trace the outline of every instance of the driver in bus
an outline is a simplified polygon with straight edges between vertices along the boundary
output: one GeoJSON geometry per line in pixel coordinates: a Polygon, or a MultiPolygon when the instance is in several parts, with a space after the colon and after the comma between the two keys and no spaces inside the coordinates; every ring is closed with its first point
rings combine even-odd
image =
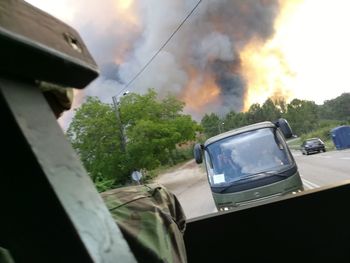
{"type": "Polygon", "coordinates": [[[218,162],[221,172],[223,172],[225,177],[225,181],[229,182],[238,177],[241,176],[241,168],[237,163],[233,161],[233,155],[234,149],[231,150],[227,148],[224,149],[220,149],[223,151],[222,152],[218,157],[218,162]]]}

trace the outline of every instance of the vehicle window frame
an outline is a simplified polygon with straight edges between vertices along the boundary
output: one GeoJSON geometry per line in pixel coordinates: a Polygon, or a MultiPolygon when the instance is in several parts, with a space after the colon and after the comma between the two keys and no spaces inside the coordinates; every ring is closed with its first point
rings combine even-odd
{"type": "MultiPolygon", "coordinates": [[[[212,177],[216,173],[217,167],[214,167],[214,162],[217,161],[213,159],[216,157],[212,155],[215,154],[215,150],[210,150],[210,146],[214,144],[220,145],[220,142],[225,141],[231,137],[235,137],[243,134],[246,133],[254,132],[260,130],[270,130],[272,136],[275,143],[275,145],[279,150],[283,151],[283,153],[286,163],[282,165],[285,166],[291,166],[295,164],[295,161],[285,140],[284,137],[283,133],[276,127],[263,127],[265,128],[261,128],[254,130],[252,130],[237,134],[229,136],[214,142],[204,148],[206,167],[207,167],[207,171],[208,177],[211,187],[215,186],[216,185],[212,184],[212,179],[210,176],[209,171],[213,173],[211,175],[212,177]],[[206,160],[209,159],[211,160],[206,160]]],[[[262,170],[258,173],[262,173],[267,171],[262,170]]],[[[253,174],[246,174],[245,176],[249,176],[253,174]]],[[[268,170],[272,169],[274,167],[270,167],[268,170]]],[[[279,169],[283,171],[283,168],[279,169]]]]}

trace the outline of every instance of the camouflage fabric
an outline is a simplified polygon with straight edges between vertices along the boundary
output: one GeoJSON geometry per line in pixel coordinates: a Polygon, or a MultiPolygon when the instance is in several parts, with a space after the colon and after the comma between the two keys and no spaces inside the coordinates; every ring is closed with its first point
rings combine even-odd
{"type": "Polygon", "coordinates": [[[51,108],[57,118],[59,118],[61,114],[65,111],[70,109],[73,101],[73,89],[71,88],[63,87],[53,84],[45,82],[39,82],[39,87],[51,108]]]}
{"type": "Polygon", "coordinates": [[[7,250],[1,247],[0,248],[0,263],[14,263],[13,259],[12,258],[7,250]]]}
{"type": "Polygon", "coordinates": [[[108,191],[101,194],[105,202],[115,221],[120,228],[138,262],[187,262],[186,253],[183,237],[185,229],[185,217],[182,208],[175,195],[167,191],[162,185],[156,184],[150,185],[141,185],[121,188],[108,191]]]}

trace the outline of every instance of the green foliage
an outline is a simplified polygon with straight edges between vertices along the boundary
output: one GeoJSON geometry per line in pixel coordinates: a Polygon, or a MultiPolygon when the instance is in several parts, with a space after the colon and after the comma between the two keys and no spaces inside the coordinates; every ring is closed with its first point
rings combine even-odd
{"type": "Polygon", "coordinates": [[[334,99],[325,101],[323,105],[319,107],[319,111],[320,117],[323,119],[336,120],[344,120],[349,121],[350,119],[350,93],[344,93],[334,99]]]}
{"type": "Polygon", "coordinates": [[[181,162],[186,161],[188,160],[193,159],[193,151],[194,143],[191,143],[184,146],[179,148],[179,147],[175,150],[174,159],[174,164],[183,163],[181,162]]]}
{"type": "Polygon", "coordinates": [[[112,179],[117,182],[125,180],[126,167],[121,157],[119,129],[116,120],[115,113],[112,106],[107,104],[101,103],[97,98],[89,97],[86,102],[78,109],[67,131],[67,135],[71,142],[73,147],[77,152],[86,169],[89,173],[93,181],[96,182],[103,175],[104,178],[112,179]]]}
{"type": "Polygon", "coordinates": [[[261,108],[262,110],[262,121],[270,120],[271,121],[275,120],[281,117],[282,113],[273,100],[269,98],[264,103],[261,108]]]}
{"type": "Polygon", "coordinates": [[[100,192],[104,192],[114,187],[115,181],[111,179],[107,179],[103,177],[99,177],[100,178],[96,178],[98,179],[94,181],[94,183],[99,193],[100,192]]]}
{"type": "Polygon", "coordinates": [[[247,112],[242,112],[238,113],[231,111],[225,115],[223,119],[220,119],[217,115],[213,113],[209,115],[207,114],[202,118],[201,123],[205,134],[208,138],[218,134],[222,132],[237,128],[254,123],[268,120],[272,121],[280,118],[285,111],[286,106],[284,100],[274,101],[268,98],[261,107],[260,104],[253,104],[247,112]]]}
{"type": "Polygon", "coordinates": [[[335,149],[334,143],[333,142],[331,138],[331,134],[330,133],[332,129],[338,126],[345,125],[349,125],[350,121],[342,121],[322,120],[321,122],[320,120],[319,128],[308,133],[304,134],[301,136],[301,140],[303,141],[309,138],[312,138],[317,137],[324,141],[327,149],[335,149]]]}
{"type": "Polygon", "coordinates": [[[311,132],[303,134],[301,137],[302,142],[303,141],[309,138],[313,138],[317,137],[321,139],[323,141],[331,140],[330,134],[330,130],[335,127],[331,126],[333,127],[324,127],[320,129],[315,130],[311,132]]]}
{"type": "Polygon", "coordinates": [[[176,145],[195,139],[196,132],[202,129],[189,115],[182,114],[184,104],[171,95],[162,100],[158,100],[155,90],[150,90],[144,95],[132,94],[122,97],[119,106],[120,121],[117,121],[115,110],[112,105],[102,103],[96,98],[89,97],[86,101],[76,112],[67,132],[68,137],[79,155],[85,167],[99,191],[105,191],[115,185],[125,184],[130,178],[131,172],[136,169],[152,170],[160,165],[173,164],[183,160],[188,157],[179,150],[176,145]],[[121,146],[121,126],[126,136],[126,147],[125,152],[121,146]]]}
{"type": "Polygon", "coordinates": [[[284,113],[285,109],[285,104],[283,100],[275,101],[269,98],[264,102],[262,106],[259,105],[261,104],[252,104],[249,109],[247,113],[245,113],[247,121],[244,125],[265,121],[272,121],[277,119],[281,117],[282,113],[284,113]]]}
{"type": "Polygon", "coordinates": [[[125,97],[121,102],[120,110],[123,121],[127,128],[126,134],[128,139],[127,152],[132,156],[142,156],[142,158],[129,158],[133,162],[133,166],[140,168],[153,169],[162,164],[174,164],[176,156],[176,145],[188,141],[194,140],[196,132],[200,130],[200,126],[196,122],[192,120],[191,116],[181,114],[184,104],[170,95],[161,101],[157,100],[155,91],[150,89],[147,94],[142,96],[137,94],[132,94],[125,97]]]}
{"type": "Polygon", "coordinates": [[[263,121],[264,119],[262,107],[257,103],[251,105],[247,113],[246,114],[249,121],[249,122],[254,123],[263,121]]]}
{"type": "Polygon", "coordinates": [[[308,101],[304,100],[294,99],[287,106],[287,112],[284,116],[288,121],[292,128],[294,133],[298,135],[306,133],[311,131],[317,128],[319,123],[318,112],[318,106],[312,101],[308,101]]]}
{"type": "Polygon", "coordinates": [[[318,106],[312,101],[294,99],[288,104],[282,99],[273,100],[268,98],[262,105],[258,104],[252,104],[247,112],[243,112],[237,113],[233,111],[228,113],[221,119],[215,114],[207,114],[203,117],[201,122],[204,132],[207,137],[211,137],[222,132],[259,122],[266,121],[273,121],[281,117],[287,119],[294,133],[300,136],[304,134],[308,136],[313,134],[317,137],[323,138],[326,142],[332,144],[328,137],[328,132],[333,128],[340,125],[346,125],[350,124],[350,93],[345,93],[333,100],[326,101],[324,105],[318,106]],[[223,123],[224,130],[220,130],[220,126],[223,123]]]}
{"type": "Polygon", "coordinates": [[[248,113],[236,113],[232,111],[228,113],[224,119],[224,125],[225,131],[226,131],[243,126],[248,124],[251,121],[249,120],[250,116],[246,114],[248,113]]]}
{"type": "Polygon", "coordinates": [[[297,138],[289,140],[287,140],[287,143],[290,149],[295,150],[300,150],[300,147],[302,143],[302,141],[300,137],[297,138]]]}
{"type": "Polygon", "coordinates": [[[205,114],[201,121],[201,124],[203,128],[204,132],[207,137],[211,137],[215,135],[220,133],[220,126],[222,123],[222,122],[219,117],[219,116],[214,113],[209,114],[211,115],[205,114]]]}
{"type": "Polygon", "coordinates": [[[332,142],[330,134],[331,129],[335,128],[333,127],[335,126],[329,126],[327,127],[323,127],[319,129],[313,131],[302,135],[301,137],[301,141],[303,141],[309,138],[313,138],[317,137],[319,138],[325,143],[326,147],[328,150],[335,149],[334,143],[332,142]]]}

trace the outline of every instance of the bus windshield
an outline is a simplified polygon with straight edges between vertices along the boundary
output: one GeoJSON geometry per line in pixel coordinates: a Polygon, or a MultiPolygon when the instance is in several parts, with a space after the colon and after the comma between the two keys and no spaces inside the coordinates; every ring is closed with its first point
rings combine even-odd
{"type": "Polygon", "coordinates": [[[209,181],[212,186],[231,184],[236,181],[241,181],[247,178],[258,177],[264,175],[276,173],[280,172],[288,168],[293,161],[280,131],[274,128],[264,128],[233,135],[208,145],[205,149],[205,158],[208,171],[209,181]]]}

